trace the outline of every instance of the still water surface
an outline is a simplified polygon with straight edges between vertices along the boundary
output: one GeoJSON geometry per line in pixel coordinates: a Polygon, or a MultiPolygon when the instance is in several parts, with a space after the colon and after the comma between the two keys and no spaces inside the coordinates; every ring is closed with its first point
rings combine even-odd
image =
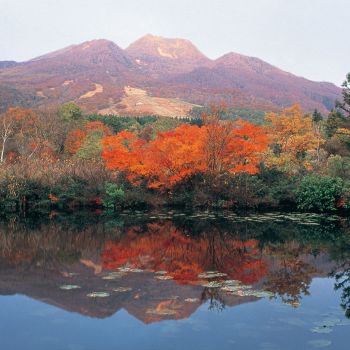
{"type": "Polygon", "coordinates": [[[348,349],[350,345],[350,267],[350,230],[348,220],[336,217],[301,214],[271,214],[242,216],[231,213],[182,213],[174,212],[158,213],[126,212],[116,216],[86,214],[64,217],[52,215],[47,219],[32,218],[23,220],[14,217],[1,220],[0,226],[0,349],[66,350],[143,349],[259,349],[263,350],[298,349],[348,349]]]}

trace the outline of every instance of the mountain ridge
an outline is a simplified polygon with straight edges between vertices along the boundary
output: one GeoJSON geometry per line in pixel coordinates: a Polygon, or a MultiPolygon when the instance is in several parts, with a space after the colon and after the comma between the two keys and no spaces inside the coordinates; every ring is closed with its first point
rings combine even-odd
{"type": "Polygon", "coordinates": [[[88,112],[97,113],[101,111],[124,115],[139,115],[138,106],[143,103],[142,113],[153,114],[154,111],[166,111],[167,116],[174,116],[171,110],[175,98],[183,108],[175,108],[176,112],[183,116],[188,113],[191,105],[206,105],[210,103],[225,102],[229,107],[246,108],[265,111],[281,109],[297,102],[308,112],[318,108],[322,112],[328,112],[333,106],[334,100],[340,97],[341,89],[333,84],[326,82],[315,82],[282,70],[256,57],[252,57],[233,52],[229,52],[216,59],[209,59],[188,40],[177,38],[169,38],[147,34],[123,49],[113,42],[105,39],[97,39],[66,47],[34,58],[24,62],[0,61],[0,112],[15,104],[32,107],[54,105],[70,101],[75,102],[88,112]],[[122,101],[126,101],[125,92],[127,87],[140,89],[151,98],[139,103],[133,99],[133,105],[124,106],[122,101]],[[158,102],[167,105],[166,108],[154,108],[158,102]],[[146,101],[151,101],[149,107],[146,101]]]}

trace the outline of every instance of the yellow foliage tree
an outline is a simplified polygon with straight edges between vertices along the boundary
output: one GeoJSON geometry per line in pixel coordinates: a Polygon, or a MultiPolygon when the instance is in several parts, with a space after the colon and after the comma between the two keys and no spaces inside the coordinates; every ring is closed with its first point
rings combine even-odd
{"type": "Polygon", "coordinates": [[[312,170],[320,157],[320,146],[325,142],[321,133],[320,127],[314,124],[311,116],[305,115],[299,105],[295,105],[284,110],[279,114],[269,112],[266,116],[266,120],[269,124],[268,128],[272,143],[272,147],[267,158],[267,165],[276,167],[290,174],[294,174],[300,171],[301,169],[312,170]],[[310,161],[310,158],[314,158],[314,162],[310,161]],[[307,157],[308,154],[313,156],[307,157]]]}

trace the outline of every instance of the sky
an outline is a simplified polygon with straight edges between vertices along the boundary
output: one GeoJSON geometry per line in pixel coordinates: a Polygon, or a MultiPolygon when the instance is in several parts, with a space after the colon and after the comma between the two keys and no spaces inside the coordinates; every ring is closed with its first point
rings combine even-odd
{"type": "Polygon", "coordinates": [[[147,33],[168,37],[184,38],[192,41],[204,54],[213,59],[231,51],[247,55],[258,57],[286,71],[317,81],[330,81],[340,86],[350,70],[350,28],[348,19],[350,14],[350,0],[112,0],[0,0],[0,60],[10,60],[23,61],[70,45],[101,38],[112,40],[123,48],[147,33]]]}

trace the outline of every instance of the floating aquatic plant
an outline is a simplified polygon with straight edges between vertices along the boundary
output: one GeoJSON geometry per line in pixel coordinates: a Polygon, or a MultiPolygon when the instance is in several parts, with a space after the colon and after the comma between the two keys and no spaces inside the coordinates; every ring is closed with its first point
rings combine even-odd
{"type": "Polygon", "coordinates": [[[173,277],[168,275],[158,275],[160,276],[156,276],[153,278],[160,280],[169,280],[173,279],[173,277]]]}
{"type": "Polygon", "coordinates": [[[228,292],[233,293],[244,290],[245,289],[250,289],[253,287],[249,285],[226,285],[221,287],[221,290],[228,292]]]}
{"type": "Polygon", "coordinates": [[[217,271],[208,271],[203,273],[202,273],[198,275],[198,278],[204,279],[208,279],[220,277],[224,277],[228,275],[225,273],[221,273],[217,271]]]}
{"type": "Polygon", "coordinates": [[[211,281],[211,282],[201,284],[203,287],[208,288],[218,288],[222,287],[222,283],[220,282],[215,281],[211,281]]]}
{"type": "Polygon", "coordinates": [[[172,315],[176,315],[176,311],[171,309],[148,309],[146,312],[146,314],[151,314],[163,316],[172,315]]]}
{"type": "Polygon", "coordinates": [[[132,291],[132,288],[130,287],[117,287],[119,288],[114,288],[113,291],[116,292],[128,292],[132,291]]]}
{"type": "Polygon", "coordinates": [[[81,287],[77,285],[63,285],[59,287],[60,289],[65,290],[69,290],[80,289],[81,287]]]}
{"type": "Polygon", "coordinates": [[[342,321],[338,318],[334,317],[326,317],[326,318],[320,321],[315,322],[315,327],[313,327],[310,332],[322,334],[327,334],[332,332],[334,327],[338,325],[342,325],[342,321]]]}
{"type": "Polygon", "coordinates": [[[187,298],[183,301],[190,303],[195,303],[200,301],[200,299],[196,298],[187,298]]]}
{"type": "Polygon", "coordinates": [[[311,330],[312,333],[327,334],[332,332],[333,331],[333,327],[323,326],[315,326],[317,327],[313,327],[311,330]]]}
{"type": "Polygon", "coordinates": [[[241,282],[238,280],[226,280],[221,283],[225,286],[234,286],[241,285],[241,282]]]}
{"type": "Polygon", "coordinates": [[[88,294],[87,293],[87,297],[92,298],[102,298],[109,297],[110,295],[109,293],[105,292],[93,292],[88,294]]]}
{"type": "Polygon", "coordinates": [[[124,276],[126,274],[122,272],[112,272],[102,277],[103,280],[112,280],[120,278],[124,276]]]}
{"type": "Polygon", "coordinates": [[[122,272],[128,272],[139,273],[144,272],[144,270],[135,268],[121,267],[119,267],[118,270],[122,272]]]}

